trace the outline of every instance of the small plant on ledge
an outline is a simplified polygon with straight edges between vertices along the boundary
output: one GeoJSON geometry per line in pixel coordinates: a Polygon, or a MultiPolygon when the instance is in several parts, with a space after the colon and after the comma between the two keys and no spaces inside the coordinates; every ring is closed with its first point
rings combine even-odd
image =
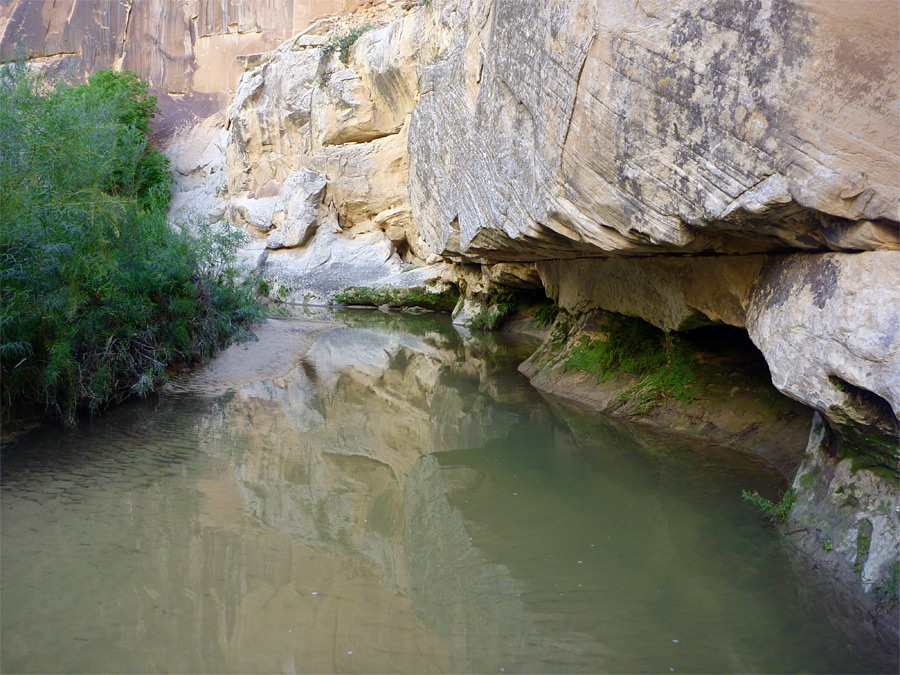
{"type": "Polygon", "coordinates": [[[595,373],[599,383],[611,379],[623,372],[636,378],[634,384],[621,390],[614,400],[615,407],[629,406],[633,412],[642,415],[666,399],[688,402],[697,398],[701,392],[696,382],[698,365],[694,362],[689,345],[676,336],[666,334],[648,323],[636,318],[609,314],[606,320],[603,338],[593,340],[585,336],[572,347],[564,367],[566,371],[574,369],[595,373]]]}
{"type": "Polygon", "coordinates": [[[781,523],[785,521],[791,509],[797,501],[797,496],[793,489],[789,488],[783,495],[781,499],[777,504],[761,496],[755,491],[751,492],[747,490],[742,491],[742,498],[758,507],[759,511],[772,522],[781,523]]]}
{"type": "Polygon", "coordinates": [[[489,331],[497,330],[515,309],[514,296],[510,293],[494,291],[489,296],[487,301],[480,310],[469,322],[467,326],[470,330],[489,331]]]}
{"type": "Polygon", "coordinates": [[[332,36],[323,48],[323,58],[326,63],[337,50],[340,61],[345,64],[349,63],[350,50],[360,36],[374,28],[373,24],[366,24],[353,29],[345,34],[332,36]]]}
{"type": "Polygon", "coordinates": [[[549,301],[542,304],[534,311],[534,318],[540,327],[546,327],[552,325],[556,318],[560,310],[560,309],[553,301],[549,301]]]}

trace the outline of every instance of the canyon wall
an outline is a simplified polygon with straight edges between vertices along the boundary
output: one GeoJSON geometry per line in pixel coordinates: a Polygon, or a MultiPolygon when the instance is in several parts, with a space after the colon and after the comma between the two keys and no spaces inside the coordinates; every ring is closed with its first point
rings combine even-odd
{"type": "MultiPolygon", "coordinates": [[[[465,290],[467,307],[478,307],[505,290],[543,291],[570,318],[607,310],[637,317],[671,333],[720,323],[745,329],[769,366],[774,387],[819,414],[830,439],[812,444],[804,462],[842,480],[796,482],[797,489],[817,496],[802,502],[803,526],[825,541],[839,541],[849,562],[861,532],[870,543],[860,579],[871,590],[900,559],[896,532],[900,387],[900,189],[900,131],[897,51],[900,8],[894,0],[851,3],[824,0],[533,1],[513,0],[424,0],[366,6],[338,20],[310,25],[288,40],[316,12],[354,9],[349,0],[317,3],[191,2],[179,4],[71,2],[36,19],[23,2],[8,4],[4,36],[41,34],[45,53],[87,53],[79,67],[88,70],[108,64],[135,68],[172,96],[212,101],[234,86],[229,116],[176,135],[168,150],[178,177],[172,219],[197,225],[223,220],[249,233],[246,260],[283,298],[297,302],[329,303],[344,286],[413,286],[449,282],[465,290]],[[892,498],[850,501],[838,495],[858,472],[867,491],[892,498]],[[276,49],[225,64],[237,51],[259,51],[284,39],[276,49]],[[324,46],[343,37],[347,53],[324,46]]],[[[564,334],[552,349],[573,349],[564,334]]]]}
{"type": "Polygon", "coordinates": [[[183,3],[171,0],[11,0],[0,3],[0,53],[5,59],[19,50],[46,68],[80,78],[101,69],[131,69],[150,84],[151,92],[157,95],[164,114],[158,127],[168,136],[179,124],[196,121],[227,107],[241,72],[236,56],[269,51],[322,16],[351,11],[359,7],[359,0],[192,0],[183,3]]]}
{"type": "Polygon", "coordinates": [[[898,201],[896,177],[900,123],[891,106],[899,90],[893,59],[899,11],[893,2],[873,2],[852,9],[842,3],[641,3],[523,4],[501,0],[462,0],[420,6],[360,36],[345,65],[319,48],[326,36],[305,35],[251,64],[236,91],[228,135],[221,140],[229,215],[273,249],[316,248],[318,222],[347,241],[364,237],[409,262],[445,260],[462,265],[449,278],[465,276],[470,296],[500,286],[541,288],[568,313],[604,309],[640,317],[665,330],[683,330],[718,322],[746,328],[768,361],[776,387],[839,424],[870,423],[893,435],[900,406],[900,334],[896,284],[898,201]]]}
{"type": "MultiPolygon", "coordinates": [[[[821,414],[835,441],[816,448],[831,465],[862,471],[891,495],[898,475],[897,433],[900,408],[900,307],[897,168],[900,162],[896,49],[900,10],[894,2],[645,2],[525,3],[508,0],[433,0],[387,11],[350,48],[344,61],[321,46],[360,23],[315,28],[246,63],[226,130],[218,130],[214,163],[191,162],[186,173],[206,177],[215,163],[219,188],[215,213],[250,232],[256,269],[294,301],[332,300],[349,268],[362,272],[352,282],[375,287],[397,283],[406,268],[422,265],[413,283],[441,278],[466,290],[464,320],[499,291],[543,290],[570,318],[605,310],[638,317],[668,332],[724,323],[745,329],[764,356],[777,389],[821,414]]],[[[822,536],[855,542],[860,524],[888,522],[833,496],[816,501],[842,535],[828,532],[822,512],[808,524],[822,536]]],[[[871,589],[900,555],[891,528],[877,526],[863,584],[871,589]]],[[[188,190],[181,204],[203,202],[188,190]]]]}

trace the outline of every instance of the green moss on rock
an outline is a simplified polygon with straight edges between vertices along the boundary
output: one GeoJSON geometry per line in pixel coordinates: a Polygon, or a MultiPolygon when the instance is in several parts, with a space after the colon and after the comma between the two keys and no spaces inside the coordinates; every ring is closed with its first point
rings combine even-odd
{"type": "Polygon", "coordinates": [[[900,466],[898,466],[898,444],[896,436],[886,434],[874,427],[852,424],[837,425],[836,429],[837,445],[837,454],[840,459],[851,459],[853,472],[863,469],[867,469],[885,478],[895,480],[900,478],[900,466]]]}
{"type": "Polygon", "coordinates": [[[458,300],[458,294],[452,286],[432,290],[424,287],[398,288],[386,286],[376,288],[360,286],[351,286],[335,296],[335,302],[344,305],[356,305],[376,307],[386,305],[393,308],[406,307],[420,307],[440,311],[452,311],[458,300]]]}
{"type": "Polygon", "coordinates": [[[467,323],[467,327],[472,330],[490,331],[498,329],[508,317],[515,311],[516,307],[514,296],[510,293],[494,292],[489,295],[487,301],[483,303],[479,312],[467,323]]]}
{"type": "Polygon", "coordinates": [[[642,320],[618,315],[608,315],[602,338],[592,340],[583,337],[571,350],[565,366],[565,370],[578,369],[597,374],[598,381],[605,381],[623,372],[636,378],[635,384],[622,390],[617,397],[619,405],[632,404],[638,412],[644,413],[665,398],[691,402],[699,393],[696,371],[699,365],[692,360],[690,347],[680,338],[666,334],[642,320]]]}

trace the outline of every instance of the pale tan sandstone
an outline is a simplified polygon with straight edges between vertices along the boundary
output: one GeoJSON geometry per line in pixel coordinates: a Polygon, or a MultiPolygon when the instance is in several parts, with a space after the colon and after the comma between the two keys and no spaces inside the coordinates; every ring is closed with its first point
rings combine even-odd
{"type": "Polygon", "coordinates": [[[712,323],[724,323],[744,328],[746,321],[746,307],[751,289],[766,261],[764,254],[747,256],[665,257],[586,259],[538,262],[536,266],[546,293],[562,308],[571,313],[581,313],[599,308],[641,318],[665,330],[685,330],[712,323]]]}
{"type": "Polygon", "coordinates": [[[432,248],[445,254],[480,260],[555,258],[587,250],[616,254],[653,250],[748,252],[784,247],[803,249],[879,247],[862,236],[850,243],[823,233],[823,228],[843,225],[844,220],[897,221],[898,118],[891,107],[898,97],[896,49],[900,10],[895,2],[626,3],[608,0],[580,3],[524,3],[507,0],[462,0],[456,4],[455,41],[442,60],[426,69],[410,133],[410,196],[414,214],[432,248]]]}
{"type": "Polygon", "coordinates": [[[413,222],[407,195],[409,119],[418,97],[418,75],[442,48],[446,32],[437,25],[435,13],[424,9],[407,12],[398,7],[364,9],[341,21],[321,21],[272,52],[247,58],[231,112],[226,153],[230,221],[247,229],[254,237],[264,237],[271,254],[258,259],[258,269],[291,299],[300,302],[326,302],[346,286],[373,283],[405,286],[437,281],[442,269],[418,273],[403,272],[406,262],[420,263],[433,257],[413,222]],[[287,236],[288,224],[295,220],[286,206],[297,201],[292,178],[309,169],[325,179],[314,219],[306,194],[299,198],[309,216],[294,236],[287,236]],[[322,42],[341,36],[363,20],[396,17],[390,23],[377,23],[358,38],[344,64],[336,51],[326,60],[322,42]]]}
{"type": "Polygon", "coordinates": [[[775,386],[781,391],[819,411],[825,418],[834,423],[871,425],[896,438],[900,413],[900,285],[896,282],[900,253],[888,251],[850,254],[795,255],[770,259],[753,289],[747,313],[748,333],[767,359],[775,386]]]}
{"type": "Polygon", "coordinates": [[[236,56],[271,50],[321,16],[357,10],[359,0],[286,0],[277,3],[266,0],[98,0],[11,0],[0,4],[0,52],[12,53],[19,40],[32,57],[40,57],[45,65],[79,79],[102,68],[135,70],[159,97],[164,117],[156,122],[166,138],[181,124],[194,122],[226,107],[242,71],[236,56]]]}

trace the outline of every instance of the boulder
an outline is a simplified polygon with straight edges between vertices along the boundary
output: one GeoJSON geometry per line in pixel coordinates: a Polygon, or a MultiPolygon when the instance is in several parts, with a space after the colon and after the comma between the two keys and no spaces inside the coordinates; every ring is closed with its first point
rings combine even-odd
{"type": "Polygon", "coordinates": [[[227,211],[228,220],[233,224],[252,227],[260,233],[267,233],[275,227],[273,220],[279,201],[277,197],[268,197],[259,199],[251,198],[240,198],[231,200],[228,204],[227,211]]]}
{"type": "Polygon", "coordinates": [[[478,314],[486,309],[483,304],[472,298],[461,296],[457,305],[452,314],[452,321],[455,326],[468,327],[478,314]]]}
{"type": "Polygon", "coordinates": [[[897,283],[898,253],[890,251],[849,254],[792,255],[773,258],[768,261],[753,289],[747,311],[747,331],[768,362],[774,384],[779,390],[817,410],[832,424],[845,426],[862,425],[872,427],[887,435],[893,446],[893,472],[897,472],[897,418],[900,413],[900,287],[897,283]]]}

